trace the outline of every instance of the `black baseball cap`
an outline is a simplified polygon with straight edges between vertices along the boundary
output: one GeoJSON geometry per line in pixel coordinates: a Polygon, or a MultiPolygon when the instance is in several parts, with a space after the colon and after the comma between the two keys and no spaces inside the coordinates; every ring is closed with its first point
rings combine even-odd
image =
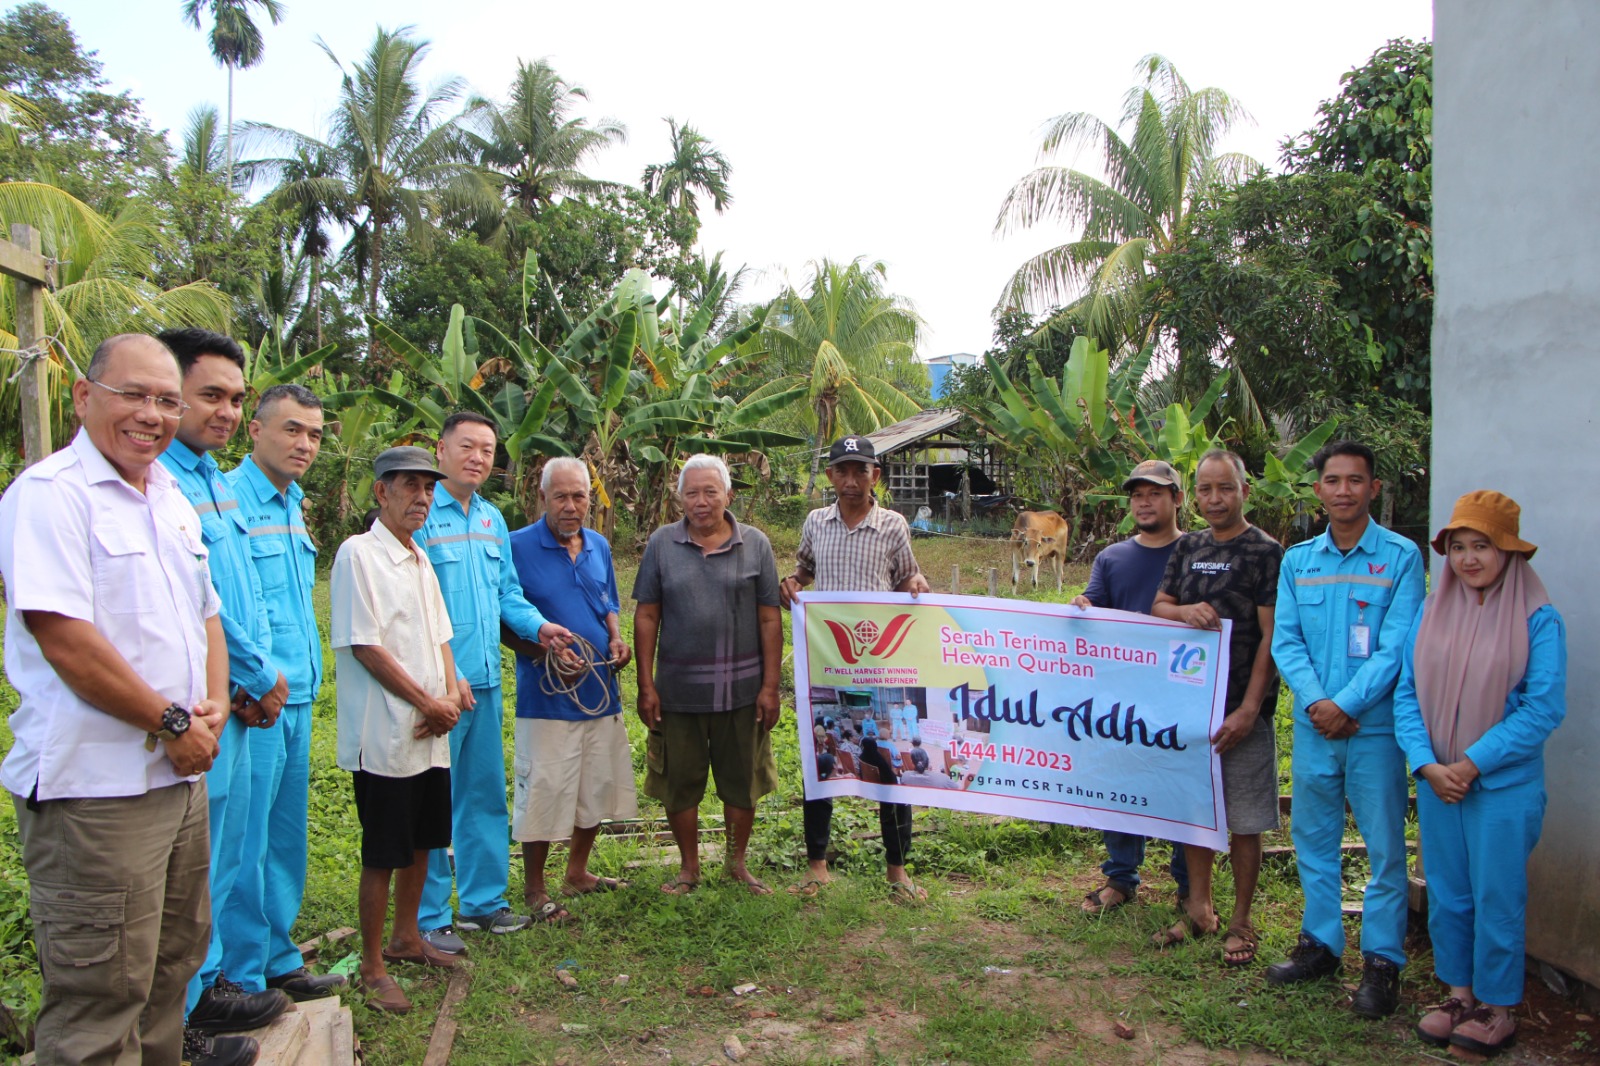
{"type": "Polygon", "coordinates": [[[844,462],[857,461],[877,466],[874,444],[868,437],[852,435],[839,439],[830,448],[828,466],[831,467],[844,462]]]}

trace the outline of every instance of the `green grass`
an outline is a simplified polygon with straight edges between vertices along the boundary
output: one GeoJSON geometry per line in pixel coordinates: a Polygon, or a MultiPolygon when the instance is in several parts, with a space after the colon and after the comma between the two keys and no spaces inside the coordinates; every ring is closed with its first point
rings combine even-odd
{"type": "MultiPolygon", "coordinates": [[[[673,855],[602,837],[594,859],[597,872],[631,879],[631,890],[569,902],[579,924],[471,940],[471,992],[459,1009],[454,1064],[665,1062],[720,1062],[723,1037],[737,1032],[755,1061],[786,1064],[967,1062],[1268,1061],[1289,1057],[1321,1064],[1416,1059],[1405,1013],[1379,1026],[1356,1021],[1335,984],[1284,994],[1265,990],[1260,967],[1230,972],[1221,966],[1216,939],[1155,953],[1147,939],[1174,919],[1163,846],[1153,846],[1140,903],[1095,920],[1082,917],[1077,902],[1098,880],[1099,834],[1074,828],[919,808],[911,871],[932,894],[924,908],[895,906],[882,884],[883,856],[870,803],[837,803],[834,832],[840,881],[811,902],[781,892],[803,866],[798,746],[792,710],[774,733],[782,787],[759,806],[751,861],[780,892],[759,899],[719,880],[719,866],[709,863],[704,886],[689,896],[669,899],[656,889],[675,869],[673,855]],[[580,987],[566,992],[552,974],[563,965],[574,971],[580,987]],[[1131,1042],[1111,1035],[1113,1018],[1136,1030],[1131,1042]],[[751,982],[759,990],[739,997],[731,989],[751,982]]],[[[332,654],[314,715],[310,872],[298,933],[304,939],[355,922],[359,832],[346,774],[336,766],[332,654]]],[[[0,999],[26,1019],[36,1009],[37,991],[13,814],[0,807],[0,999]]],[[[441,976],[407,967],[399,973],[419,1008],[407,1017],[380,1016],[349,995],[369,1064],[421,1062],[445,983],[441,976]]],[[[917,551],[936,591],[948,590],[952,564],[961,566],[964,592],[983,591],[989,566],[1001,569],[1001,595],[1010,594],[1007,545],[940,538],[916,541],[917,551]]],[[[1293,943],[1300,907],[1293,862],[1277,860],[1264,873],[1257,918],[1267,962],[1282,957],[1293,943]]],[[[1076,566],[1065,591],[1022,589],[1029,599],[1065,600],[1083,584],[1088,568],[1076,566]]],[[[1410,999],[1431,993],[1426,955],[1406,971],[1410,999]]],[[[778,529],[773,537],[783,572],[791,564],[795,534],[778,529]]],[[[628,711],[636,772],[642,781],[643,729],[628,711]]],[[[1279,712],[1283,778],[1288,787],[1287,706],[1279,712]]],[[[1215,878],[1224,917],[1233,884],[1225,865],[1215,878]]],[[[619,584],[626,598],[635,563],[620,560],[619,584]]],[[[521,863],[514,862],[509,898],[521,898],[521,863]]],[[[15,709],[15,693],[0,684],[0,713],[15,709]]],[[[660,806],[640,795],[642,818],[660,818],[660,806]]],[[[633,672],[624,674],[624,705],[633,706],[633,672]]],[[[1359,957],[1351,947],[1345,973],[1358,973],[1359,957]]],[[[708,820],[721,814],[713,797],[703,807],[708,820]]],[[[325,622],[326,583],[316,595],[325,622]]],[[[0,750],[11,740],[0,723],[0,750]]]]}

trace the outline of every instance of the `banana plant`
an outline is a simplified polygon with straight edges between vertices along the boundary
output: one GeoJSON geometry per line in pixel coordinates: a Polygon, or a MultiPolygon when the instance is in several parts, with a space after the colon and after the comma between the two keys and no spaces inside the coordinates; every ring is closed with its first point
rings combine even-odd
{"type": "Polygon", "coordinates": [[[1121,381],[1113,391],[1109,353],[1085,336],[1074,341],[1059,381],[1043,374],[1031,354],[1026,363],[1028,383],[1018,386],[991,354],[984,357],[995,383],[998,402],[990,401],[977,417],[987,430],[1006,445],[1035,483],[1038,497],[1055,504],[1074,526],[1086,493],[1112,478],[1126,464],[1130,450],[1123,429],[1134,419],[1131,388],[1121,381]],[[1113,398],[1129,406],[1120,410],[1113,398]]]}

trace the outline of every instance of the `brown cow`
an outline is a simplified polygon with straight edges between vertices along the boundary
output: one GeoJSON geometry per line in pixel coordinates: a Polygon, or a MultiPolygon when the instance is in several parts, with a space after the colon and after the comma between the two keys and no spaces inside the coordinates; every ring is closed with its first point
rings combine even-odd
{"type": "Polygon", "coordinates": [[[1013,588],[1021,577],[1021,567],[1024,563],[1031,570],[1033,587],[1037,588],[1040,570],[1048,562],[1053,562],[1059,590],[1063,587],[1065,562],[1069,543],[1070,527],[1065,518],[1054,512],[1024,511],[1018,514],[1011,534],[1013,563],[1013,588]]]}

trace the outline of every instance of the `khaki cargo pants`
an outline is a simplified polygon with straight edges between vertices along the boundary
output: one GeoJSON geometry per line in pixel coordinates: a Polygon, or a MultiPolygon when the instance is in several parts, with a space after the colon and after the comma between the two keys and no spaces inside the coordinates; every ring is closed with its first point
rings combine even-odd
{"type": "Polygon", "coordinates": [[[176,1066],[180,1063],[186,984],[201,965],[210,938],[208,794],[203,780],[161,788],[136,797],[43,801],[32,811],[23,797],[12,795],[30,889],[30,908],[43,983],[43,997],[36,1029],[37,1066],[176,1066]]]}

